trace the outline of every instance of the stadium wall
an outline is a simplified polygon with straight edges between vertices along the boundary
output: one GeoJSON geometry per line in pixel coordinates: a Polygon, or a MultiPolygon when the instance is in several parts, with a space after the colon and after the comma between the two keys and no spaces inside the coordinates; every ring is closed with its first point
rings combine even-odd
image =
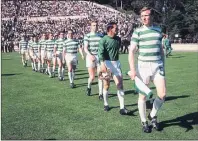
{"type": "Polygon", "coordinates": [[[173,51],[189,51],[192,52],[190,51],[194,52],[198,52],[198,44],[171,44],[173,49],[173,51]]]}

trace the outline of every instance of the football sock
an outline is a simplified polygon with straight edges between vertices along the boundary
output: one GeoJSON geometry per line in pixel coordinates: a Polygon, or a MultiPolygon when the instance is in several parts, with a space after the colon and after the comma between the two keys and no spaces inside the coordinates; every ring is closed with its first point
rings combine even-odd
{"type": "Polygon", "coordinates": [[[61,69],[62,68],[58,67],[58,77],[61,77],[61,69]]]}
{"type": "Polygon", "coordinates": [[[68,76],[71,84],[72,82],[73,84],[72,77],[72,72],[68,72],[68,76]]]}
{"type": "Polygon", "coordinates": [[[41,68],[40,62],[38,62],[38,69],[40,72],[40,66],[41,68]]]}
{"type": "Polygon", "coordinates": [[[141,99],[138,99],[138,107],[141,121],[144,122],[146,122],[146,101],[141,99]]]}
{"type": "Polygon", "coordinates": [[[51,77],[51,68],[52,67],[48,66],[48,72],[51,77]]]}
{"type": "Polygon", "coordinates": [[[153,107],[151,111],[150,116],[152,117],[156,116],[157,112],[160,108],[164,102],[164,100],[163,100],[158,97],[156,97],[153,103],[153,107]]]}
{"type": "Polygon", "coordinates": [[[99,91],[99,95],[102,95],[103,89],[103,81],[99,79],[98,80],[99,91]]]}
{"type": "Polygon", "coordinates": [[[108,91],[103,89],[103,93],[104,105],[107,106],[108,104],[107,100],[108,102],[108,91]]]}
{"type": "Polygon", "coordinates": [[[124,107],[124,91],[122,90],[117,90],[117,94],[120,104],[120,109],[123,109],[124,107]]]}
{"type": "Polygon", "coordinates": [[[91,78],[88,78],[88,88],[91,88],[91,84],[92,84],[91,78]]]}
{"type": "Polygon", "coordinates": [[[75,77],[75,71],[73,69],[72,74],[72,83],[74,81],[75,77]]]}
{"type": "Polygon", "coordinates": [[[37,70],[36,67],[36,62],[33,63],[35,70],[37,70]]]}
{"type": "Polygon", "coordinates": [[[61,75],[64,79],[65,73],[65,69],[66,68],[62,67],[62,73],[61,75]]]}

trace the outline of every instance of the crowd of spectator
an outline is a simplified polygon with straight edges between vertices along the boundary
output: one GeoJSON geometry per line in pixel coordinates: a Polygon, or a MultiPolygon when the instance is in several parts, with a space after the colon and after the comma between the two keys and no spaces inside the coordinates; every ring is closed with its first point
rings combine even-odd
{"type": "Polygon", "coordinates": [[[1,5],[2,9],[2,23],[1,21],[2,36],[1,40],[3,45],[8,44],[15,41],[15,40],[19,40],[21,35],[26,35],[30,36],[35,35],[39,35],[44,32],[51,32],[56,35],[60,31],[66,31],[69,29],[73,29],[76,34],[75,35],[76,38],[83,38],[83,36],[89,32],[89,22],[94,19],[98,20],[99,26],[99,32],[104,33],[106,28],[106,24],[111,21],[117,21],[119,30],[119,36],[124,40],[130,40],[131,35],[135,27],[139,26],[140,23],[138,17],[135,15],[131,15],[122,13],[112,8],[101,5],[88,1],[62,1],[54,0],[50,1],[34,0],[29,1],[13,0],[7,1],[2,1],[1,5]]]}

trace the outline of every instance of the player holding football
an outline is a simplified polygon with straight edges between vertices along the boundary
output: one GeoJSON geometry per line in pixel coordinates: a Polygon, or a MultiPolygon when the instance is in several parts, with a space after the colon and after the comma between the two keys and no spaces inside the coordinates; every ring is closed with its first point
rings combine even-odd
{"type": "MultiPolygon", "coordinates": [[[[100,70],[102,73],[106,73],[111,72],[113,76],[113,78],[117,88],[117,95],[119,100],[120,106],[120,114],[122,115],[126,115],[130,112],[125,108],[124,103],[124,96],[123,83],[123,79],[121,69],[121,65],[119,59],[119,49],[121,45],[121,41],[120,37],[116,36],[118,31],[118,28],[116,23],[114,22],[110,22],[107,26],[107,35],[106,35],[100,40],[99,44],[98,55],[100,62],[100,70]]],[[[104,111],[108,111],[110,110],[108,102],[107,103],[108,98],[109,80],[105,80],[104,78],[103,99],[104,97],[104,111]]]]}

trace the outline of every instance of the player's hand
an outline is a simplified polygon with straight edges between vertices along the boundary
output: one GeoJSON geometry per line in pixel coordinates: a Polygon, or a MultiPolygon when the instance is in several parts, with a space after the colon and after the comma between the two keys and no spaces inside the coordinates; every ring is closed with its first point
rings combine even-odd
{"type": "Polygon", "coordinates": [[[96,60],[95,56],[91,55],[89,57],[91,61],[95,61],[96,60]]]}
{"type": "Polygon", "coordinates": [[[101,62],[100,69],[100,70],[102,73],[106,73],[107,71],[107,69],[104,62],[101,62]]]}
{"type": "Polygon", "coordinates": [[[133,70],[129,71],[128,74],[132,80],[135,80],[136,72],[134,68],[133,70]]]}

